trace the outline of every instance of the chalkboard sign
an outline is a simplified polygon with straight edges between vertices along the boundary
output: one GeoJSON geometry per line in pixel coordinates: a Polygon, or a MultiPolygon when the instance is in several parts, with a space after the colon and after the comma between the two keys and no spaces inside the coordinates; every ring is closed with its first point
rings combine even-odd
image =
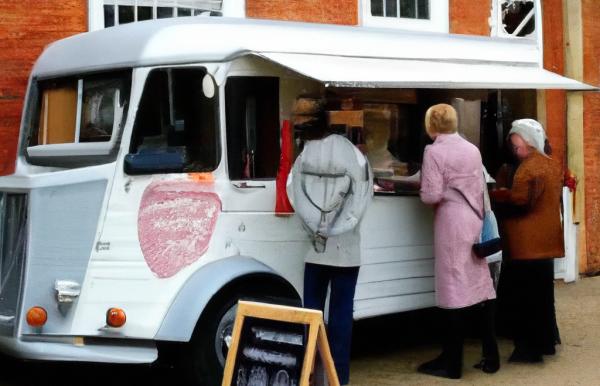
{"type": "Polygon", "coordinates": [[[321,311],[292,307],[252,302],[239,301],[231,345],[228,353],[222,386],[307,386],[313,370],[317,351],[320,355],[330,385],[339,386],[339,381],[336,373],[327,339],[321,311]]]}

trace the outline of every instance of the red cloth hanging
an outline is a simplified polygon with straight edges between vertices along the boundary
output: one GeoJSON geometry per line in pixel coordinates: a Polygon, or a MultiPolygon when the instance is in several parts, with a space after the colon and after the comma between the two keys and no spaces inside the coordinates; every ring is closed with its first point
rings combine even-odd
{"type": "Polygon", "coordinates": [[[288,198],[286,187],[287,179],[292,167],[293,150],[292,133],[292,128],[289,120],[284,120],[281,130],[281,150],[279,167],[276,179],[276,202],[275,209],[276,215],[289,215],[295,212],[288,198]]]}

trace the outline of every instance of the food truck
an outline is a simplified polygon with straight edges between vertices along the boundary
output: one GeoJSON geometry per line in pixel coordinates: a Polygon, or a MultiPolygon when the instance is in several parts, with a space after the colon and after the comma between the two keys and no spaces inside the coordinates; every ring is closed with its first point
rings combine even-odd
{"type": "MultiPolygon", "coordinates": [[[[360,319],[434,306],[432,209],[419,202],[418,170],[426,140],[422,122],[425,109],[435,103],[452,103],[460,114],[461,134],[480,147],[486,167],[492,172],[502,163],[502,144],[511,119],[536,116],[536,89],[586,90],[591,87],[542,69],[539,44],[529,41],[258,20],[195,17],[135,23],[69,37],[47,46],[31,72],[21,124],[17,166],[14,174],[0,178],[0,351],[26,359],[126,363],[153,363],[162,347],[181,343],[188,367],[199,382],[221,374],[239,298],[289,304],[301,303],[304,254],[313,246],[297,215],[276,215],[275,204],[282,127],[298,118],[292,113],[295,102],[307,96],[326,101],[329,123],[364,150],[373,170],[375,196],[360,224],[362,263],[355,296],[354,317],[360,319]]],[[[299,154],[304,138],[301,130],[292,130],[293,154],[299,154]]]]}

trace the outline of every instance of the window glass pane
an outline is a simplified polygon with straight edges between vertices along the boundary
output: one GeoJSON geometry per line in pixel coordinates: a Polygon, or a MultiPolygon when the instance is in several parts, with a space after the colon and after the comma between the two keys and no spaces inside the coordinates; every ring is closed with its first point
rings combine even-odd
{"type": "MultiPolygon", "coordinates": [[[[2,243],[0,247],[0,285],[2,289],[2,295],[0,299],[0,314],[8,316],[18,315],[19,303],[22,285],[22,280],[23,267],[26,260],[25,256],[27,249],[27,236],[28,232],[27,225],[27,194],[0,193],[0,239],[2,243]]],[[[1,325],[0,330],[3,335],[7,333],[12,334],[16,333],[15,327],[17,323],[5,321],[1,325]]]]}
{"type": "MultiPolygon", "coordinates": [[[[533,11],[534,5],[533,1],[522,1],[506,2],[502,4],[502,20],[505,32],[509,34],[513,34],[521,23],[528,15],[529,13],[533,11]]],[[[516,34],[520,37],[530,35],[535,29],[535,17],[531,17],[524,27],[516,34]]]]}
{"type": "Polygon", "coordinates": [[[184,7],[193,8],[211,10],[218,11],[222,10],[223,6],[223,0],[189,0],[191,1],[183,0],[179,0],[177,4],[184,7]]]}
{"type": "Polygon", "coordinates": [[[383,16],[383,2],[386,0],[371,0],[371,12],[372,16],[383,16]]]}
{"type": "Polygon", "coordinates": [[[535,17],[532,17],[525,25],[521,31],[517,34],[517,36],[522,37],[527,36],[533,33],[535,29],[535,17]]]}
{"type": "Polygon", "coordinates": [[[192,10],[189,8],[179,8],[178,7],[177,12],[178,17],[187,16],[191,16],[192,14],[192,10]]]}
{"type": "Polygon", "coordinates": [[[77,107],[77,80],[68,80],[59,82],[53,81],[41,85],[42,90],[38,130],[37,135],[31,136],[30,146],[49,144],[72,143],[75,138],[77,107]]]}
{"type": "Polygon", "coordinates": [[[139,21],[148,20],[152,19],[153,15],[152,14],[152,7],[146,6],[138,6],[137,9],[138,14],[137,15],[138,19],[137,20],[139,21]]]}
{"type": "Polygon", "coordinates": [[[415,0],[400,0],[400,16],[404,18],[416,18],[416,13],[415,0]]]}
{"type": "Polygon", "coordinates": [[[429,0],[418,0],[418,8],[417,17],[420,19],[428,19],[430,18],[429,13],[429,0]]]}
{"type": "Polygon", "coordinates": [[[134,21],[134,7],[132,6],[120,6],[122,5],[118,6],[119,18],[119,24],[123,24],[130,23],[134,21]]]}
{"type": "Polygon", "coordinates": [[[41,96],[39,106],[39,118],[36,130],[30,139],[29,146],[64,143],[109,141],[114,127],[124,122],[131,81],[131,73],[121,72],[117,74],[90,77],[82,79],[82,91],[80,107],[80,117],[79,138],[75,138],[78,101],[78,89],[79,79],[73,78],[51,80],[40,83],[41,96]],[[115,105],[124,111],[120,114],[121,122],[115,122],[115,105]],[[119,90],[119,101],[115,100],[116,90],[119,90]]]}
{"type": "Polygon", "coordinates": [[[126,171],[130,173],[191,172],[205,172],[214,170],[217,166],[220,154],[218,122],[218,95],[208,98],[203,93],[202,81],[207,72],[203,69],[184,69],[154,70],[148,78],[136,117],[128,162],[133,168],[126,163],[126,171]]]}
{"type": "Polygon", "coordinates": [[[122,104],[115,99],[119,89],[119,97],[124,88],[122,80],[118,79],[94,79],[92,80],[84,80],[83,87],[82,121],[80,131],[79,142],[98,142],[109,141],[112,135],[115,117],[115,103],[117,107],[122,104]]]}
{"type": "Polygon", "coordinates": [[[195,17],[196,16],[200,15],[209,16],[213,16],[213,14],[211,11],[200,9],[194,9],[193,13],[195,17]]]}
{"type": "Polygon", "coordinates": [[[171,7],[157,7],[157,18],[161,19],[162,18],[168,18],[173,17],[173,10],[175,10],[171,7]]]}
{"type": "Polygon", "coordinates": [[[130,153],[137,153],[146,148],[150,148],[159,146],[166,147],[167,140],[166,133],[171,123],[169,99],[168,72],[160,70],[155,70],[148,76],[135,120],[135,124],[131,144],[130,153]],[[154,142],[157,146],[151,146],[154,142]]]}
{"type": "Polygon", "coordinates": [[[415,109],[411,106],[405,105],[376,103],[378,104],[364,103],[364,150],[376,177],[376,190],[392,192],[396,190],[409,191],[418,190],[418,185],[405,184],[399,185],[398,178],[412,176],[419,170],[419,165],[410,161],[415,157],[411,154],[420,146],[414,146],[419,142],[413,137],[421,135],[416,129],[411,135],[411,128],[415,127],[415,109]]]}
{"type": "Polygon", "coordinates": [[[229,178],[233,180],[261,178],[272,178],[276,177],[280,154],[279,77],[229,77],[226,84],[226,111],[229,178]]]}
{"type": "Polygon", "coordinates": [[[386,0],[386,16],[389,17],[397,17],[397,1],[395,0],[386,0]]]}
{"type": "Polygon", "coordinates": [[[174,137],[179,140],[178,144],[185,145],[188,157],[184,171],[193,171],[202,172],[214,170],[218,165],[220,154],[218,107],[218,94],[209,99],[203,92],[203,81],[206,71],[202,69],[182,69],[172,71],[173,95],[173,115],[176,135],[174,137]]]}
{"type": "Polygon", "coordinates": [[[104,27],[110,27],[114,26],[115,22],[114,16],[114,6],[112,5],[104,5],[104,27]]]}

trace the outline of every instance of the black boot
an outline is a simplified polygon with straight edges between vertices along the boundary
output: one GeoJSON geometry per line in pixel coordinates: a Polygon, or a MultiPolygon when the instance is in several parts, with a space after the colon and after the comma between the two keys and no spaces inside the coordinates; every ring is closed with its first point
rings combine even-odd
{"type": "Polygon", "coordinates": [[[476,368],[481,370],[486,373],[494,373],[498,371],[500,367],[499,352],[495,332],[495,300],[489,300],[483,303],[482,312],[483,329],[482,334],[482,360],[473,366],[476,368]]]}
{"type": "Polygon", "coordinates": [[[442,353],[434,359],[423,363],[417,368],[417,372],[418,371],[422,373],[426,373],[428,371],[439,369],[445,367],[445,364],[444,353],[442,353]]]}
{"type": "Polygon", "coordinates": [[[499,370],[500,366],[500,362],[498,358],[493,359],[483,358],[481,361],[473,366],[474,368],[479,369],[486,373],[491,373],[489,374],[495,373],[499,370]]]}
{"type": "Polygon", "coordinates": [[[420,365],[417,369],[418,372],[429,375],[446,378],[453,379],[460,379],[462,374],[462,368],[455,366],[451,366],[446,359],[444,353],[442,353],[436,358],[430,361],[424,363],[420,365]]]}
{"type": "Polygon", "coordinates": [[[463,342],[462,338],[458,333],[453,335],[448,335],[444,344],[443,352],[436,358],[420,365],[417,370],[418,372],[434,376],[452,379],[460,379],[462,375],[463,342]]]}
{"type": "Polygon", "coordinates": [[[530,350],[520,347],[516,347],[511,355],[508,360],[509,362],[520,363],[539,363],[543,362],[543,357],[541,353],[530,350]]]}
{"type": "Polygon", "coordinates": [[[555,355],[556,353],[556,349],[554,345],[555,344],[548,344],[543,347],[542,352],[543,355],[555,355]]]}
{"type": "Polygon", "coordinates": [[[463,321],[463,309],[442,309],[441,314],[443,319],[444,337],[442,354],[436,358],[419,366],[417,370],[418,372],[434,376],[452,379],[457,379],[461,378],[462,374],[463,346],[463,333],[462,329],[463,321]]]}

